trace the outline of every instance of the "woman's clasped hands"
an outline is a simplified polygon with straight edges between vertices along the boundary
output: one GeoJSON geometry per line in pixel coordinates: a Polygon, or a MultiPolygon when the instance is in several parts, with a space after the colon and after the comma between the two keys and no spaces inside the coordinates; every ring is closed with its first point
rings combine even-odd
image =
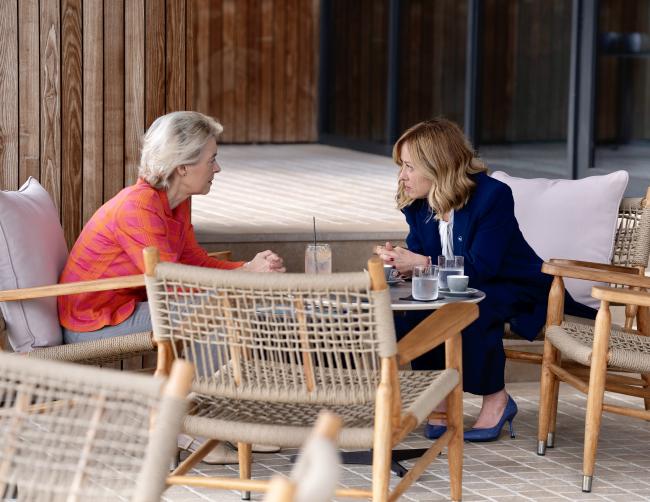
{"type": "Polygon", "coordinates": [[[256,272],[285,272],[286,270],[283,263],[283,259],[278,255],[270,250],[265,250],[255,255],[253,259],[245,264],[242,268],[247,271],[256,272]]]}
{"type": "Polygon", "coordinates": [[[397,247],[393,246],[391,242],[386,242],[385,246],[376,246],[375,252],[383,261],[386,265],[391,265],[403,276],[407,277],[411,275],[414,267],[418,265],[428,265],[428,260],[426,256],[420,255],[398,246],[397,247]]]}

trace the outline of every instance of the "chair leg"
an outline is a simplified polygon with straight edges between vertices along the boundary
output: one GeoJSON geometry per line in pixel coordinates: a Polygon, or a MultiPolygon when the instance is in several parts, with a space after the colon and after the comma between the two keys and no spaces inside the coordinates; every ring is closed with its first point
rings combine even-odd
{"type": "Polygon", "coordinates": [[[387,502],[388,500],[391,462],[392,458],[391,441],[391,416],[392,412],[390,376],[389,365],[382,360],[382,378],[376,393],[375,414],[373,446],[372,485],[372,502],[387,502]]]}
{"type": "MultiPolygon", "coordinates": [[[[248,443],[244,443],[238,442],[237,446],[238,450],[239,469],[240,479],[245,480],[251,479],[252,450],[252,445],[248,443]]],[[[250,491],[242,491],[241,500],[250,500],[250,491]]]]}
{"type": "Polygon", "coordinates": [[[611,319],[608,302],[602,301],[596,319],[594,331],[594,341],[592,353],[585,423],[585,435],[583,459],[583,477],[582,492],[591,492],[591,490],[601,423],[607,365],[607,357],[609,338],[611,326],[611,319]]]}
{"type": "Polygon", "coordinates": [[[463,450],[464,446],[463,435],[463,396],[462,387],[460,384],[448,395],[447,402],[448,407],[447,411],[448,425],[454,428],[453,436],[448,445],[448,459],[450,482],[450,493],[452,501],[460,501],[462,498],[462,484],[463,450]]]}
{"type": "MultiPolygon", "coordinates": [[[[643,388],[645,389],[649,389],[650,387],[650,374],[640,374],[641,378],[644,382],[643,388]]],[[[645,398],[644,400],[644,404],[645,410],[650,410],[650,398],[645,398]]]]}
{"type": "Polygon", "coordinates": [[[557,383],[557,378],[552,372],[549,367],[550,363],[555,363],[558,358],[558,352],[552,345],[547,338],[544,343],[544,352],[543,356],[539,406],[538,438],[537,455],[545,455],[547,445],[547,441],[551,423],[551,417],[553,413],[553,399],[554,389],[557,383]]]}
{"type": "MultiPolygon", "coordinates": [[[[549,429],[547,434],[546,443],[546,448],[553,448],[554,446],[555,435],[557,418],[557,412],[559,396],[559,389],[560,383],[559,379],[555,378],[552,389],[552,405],[550,417],[549,422],[549,429]]],[[[559,357],[555,359],[558,361],[559,357]]]]}

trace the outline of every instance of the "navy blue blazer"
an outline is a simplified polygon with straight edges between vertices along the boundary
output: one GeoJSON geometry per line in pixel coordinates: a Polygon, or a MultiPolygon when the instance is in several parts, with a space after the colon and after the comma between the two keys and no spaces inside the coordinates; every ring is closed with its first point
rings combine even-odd
{"type": "MultiPolygon", "coordinates": [[[[453,232],[453,244],[454,254],[464,256],[465,274],[469,276],[469,286],[490,292],[491,304],[509,306],[503,311],[515,316],[508,319],[518,334],[531,340],[535,338],[545,321],[548,293],[553,278],[541,272],[542,261],[524,239],[514,213],[514,201],[510,187],[484,173],[470,176],[477,184],[466,205],[454,213],[453,232]]],[[[425,198],[414,202],[402,210],[410,229],[406,241],[408,249],[419,254],[431,256],[433,264],[437,263],[437,256],[442,253],[437,221],[425,198]]],[[[567,301],[575,303],[567,294],[567,301]]]]}

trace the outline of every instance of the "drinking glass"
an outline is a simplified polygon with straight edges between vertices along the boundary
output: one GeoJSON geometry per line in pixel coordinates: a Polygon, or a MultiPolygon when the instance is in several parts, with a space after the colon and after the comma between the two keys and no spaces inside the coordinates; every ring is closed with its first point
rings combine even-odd
{"type": "Polygon", "coordinates": [[[330,244],[320,243],[315,244],[311,243],[306,246],[305,257],[305,273],[320,274],[331,273],[332,269],[332,256],[330,244]]]}
{"type": "Polygon", "coordinates": [[[432,265],[428,265],[426,266],[415,266],[413,270],[412,281],[412,297],[417,300],[436,300],[438,297],[438,289],[439,267],[432,265]]]}
{"type": "Polygon", "coordinates": [[[438,256],[439,278],[439,287],[442,289],[448,289],[447,277],[451,275],[464,275],[464,257],[462,256],[446,257],[441,255],[438,256]]]}

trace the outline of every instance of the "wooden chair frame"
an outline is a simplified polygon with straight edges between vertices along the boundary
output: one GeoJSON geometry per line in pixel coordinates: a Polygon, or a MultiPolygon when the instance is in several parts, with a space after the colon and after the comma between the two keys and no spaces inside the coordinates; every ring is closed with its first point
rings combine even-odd
{"type": "Polygon", "coordinates": [[[639,275],[633,270],[627,268],[603,265],[592,267],[579,263],[565,261],[544,264],[543,271],[554,276],[549,298],[547,326],[560,326],[563,320],[564,288],[563,277],[575,278],[626,286],[617,288],[596,286],[592,288],[592,295],[601,301],[594,328],[594,340],[590,367],[572,362],[568,364],[562,361],[560,351],[546,338],[544,344],[539,412],[538,455],[544,455],[547,448],[554,446],[556,426],[559,384],[562,380],[587,395],[587,405],[583,465],[583,491],[591,491],[602,412],[606,411],[650,421],[650,375],[642,374],[638,377],[608,373],[608,344],[612,325],[610,310],[611,304],[621,304],[633,308],[637,315],[637,334],[650,336],[650,294],[646,292],[650,286],[650,279],[639,275]],[[644,398],[645,410],[603,403],[604,390],[644,398]]]}
{"type": "Polygon", "coordinates": [[[138,475],[135,479],[132,472],[107,471],[111,482],[134,487],[133,501],[157,500],[163,492],[168,464],[174,449],[194,371],[193,365],[185,361],[175,361],[167,378],[161,385],[149,377],[137,376],[142,381],[134,382],[133,378],[115,381],[115,376],[101,379],[103,372],[96,368],[75,368],[69,363],[32,360],[20,362],[7,354],[2,355],[8,360],[3,367],[2,384],[17,383],[15,401],[11,403],[11,391],[3,394],[9,401],[3,402],[4,427],[0,429],[4,442],[0,444],[0,496],[13,496],[18,489],[18,499],[29,495],[39,500],[59,499],[63,490],[69,501],[85,500],[89,495],[87,489],[95,471],[92,463],[107,454],[107,444],[116,451],[115,442],[124,447],[124,437],[118,438],[123,431],[107,432],[102,421],[107,410],[125,417],[143,417],[148,423],[148,433],[144,430],[142,436],[147,441],[131,450],[130,455],[142,460],[138,475]],[[44,475],[42,480],[24,476],[33,467],[28,460],[37,453],[34,430],[40,430],[47,447],[48,455],[59,460],[64,466],[53,461],[52,469],[75,474],[73,476],[57,475],[41,463],[35,468],[44,475]],[[62,440],[54,441],[53,436],[64,436],[80,431],[82,441],[71,446],[62,440]],[[51,415],[42,423],[48,431],[38,429],[39,425],[29,425],[28,415],[51,415]],[[126,388],[144,401],[129,402],[120,395],[126,388]],[[148,408],[147,399],[158,401],[156,408],[148,408]],[[46,379],[41,387],[34,383],[37,377],[46,379]],[[16,379],[16,368],[21,368],[18,374],[27,380],[16,379]],[[59,393],[71,398],[57,400],[59,393]],[[75,412],[75,408],[82,408],[84,413],[75,412]],[[43,375],[57,375],[50,380],[43,375]],[[25,434],[31,426],[34,431],[25,434]],[[73,458],[66,465],[66,458],[73,458]]]}
{"type": "MultiPolygon", "coordinates": [[[[381,378],[376,392],[372,476],[372,485],[371,489],[347,488],[338,488],[334,494],[338,497],[370,499],[376,502],[396,501],[447,446],[452,500],[460,500],[462,492],[463,436],[462,348],[461,331],[478,317],[478,308],[475,304],[463,303],[453,303],[435,311],[397,343],[397,356],[381,358],[381,378]],[[447,396],[447,430],[426,452],[393,489],[389,491],[390,470],[392,449],[420,424],[415,416],[402,412],[398,368],[443,343],[445,344],[446,367],[456,369],[460,375],[460,381],[447,396]]],[[[218,440],[209,439],[173,471],[167,481],[168,485],[186,485],[220,489],[240,490],[245,493],[252,491],[267,492],[270,482],[250,479],[251,469],[251,446],[238,442],[240,479],[228,478],[212,478],[185,475],[218,444],[218,440]]],[[[381,261],[376,257],[369,260],[368,265],[372,289],[379,291],[387,288],[381,261]]],[[[157,373],[166,374],[174,358],[174,351],[170,341],[159,342],[157,373]]],[[[145,274],[153,278],[158,260],[158,254],[154,247],[145,250],[145,274]]]]}
{"type": "MultiPolygon", "coordinates": [[[[151,331],[147,334],[127,335],[119,338],[120,343],[107,347],[107,340],[100,340],[57,346],[38,348],[24,355],[32,357],[82,363],[106,365],[120,362],[132,357],[149,353],[156,350],[156,345],[151,331]],[[133,345],[137,347],[133,353],[133,345]],[[75,348],[81,350],[69,350],[75,348]]],[[[145,287],[143,274],[136,275],[76,282],[0,291],[0,302],[19,301],[42,298],[119,289],[145,287]]],[[[7,335],[4,320],[0,314],[0,350],[7,350],[7,335]]],[[[213,257],[226,260],[231,259],[231,251],[223,251],[208,253],[213,257]]]]}
{"type": "MultiPolygon", "coordinates": [[[[270,481],[269,488],[263,502],[294,502],[302,480],[295,480],[279,475],[274,475],[270,481]]],[[[319,417],[314,427],[312,438],[320,437],[326,440],[336,447],[338,434],[342,425],[341,419],[335,414],[328,412],[323,412],[319,417]]],[[[309,466],[311,471],[315,469],[332,467],[324,465],[320,462],[315,462],[309,466]]],[[[334,486],[318,486],[322,490],[334,489],[334,486]]],[[[327,498],[327,494],[323,493],[318,500],[323,500],[327,498]]],[[[318,474],[318,472],[309,472],[312,474],[318,474]]]]}

